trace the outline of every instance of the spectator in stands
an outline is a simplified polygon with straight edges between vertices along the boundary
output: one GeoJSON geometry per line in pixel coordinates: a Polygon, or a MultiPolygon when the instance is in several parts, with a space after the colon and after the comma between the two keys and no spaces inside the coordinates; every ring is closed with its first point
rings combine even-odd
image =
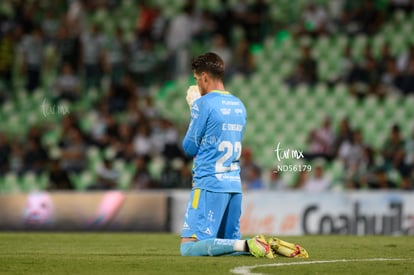
{"type": "Polygon", "coordinates": [[[70,173],[73,172],[78,173],[82,171],[86,168],[87,164],[86,151],[86,145],[82,134],[79,130],[75,128],[71,128],[68,134],[69,135],[67,141],[63,145],[61,149],[62,167],[65,170],[70,173]]]}
{"type": "Polygon", "coordinates": [[[158,7],[154,7],[155,14],[155,18],[153,24],[152,23],[151,35],[151,39],[156,43],[164,43],[165,41],[165,35],[168,21],[166,17],[163,15],[162,10],[158,7]]]}
{"type": "MultiPolygon", "coordinates": [[[[3,37],[0,31],[0,35],[0,51],[0,98],[2,93],[2,89],[4,89],[5,98],[11,96],[12,73],[16,48],[16,40],[11,25],[5,32],[3,37]],[[1,87],[2,83],[3,87],[1,87]]],[[[1,105],[1,98],[0,103],[1,105]]]]}
{"type": "Polygon", "coordinates": [[[371,35],[377,32],[381,26],[383,21],[383,15],[381,11],[375,5],[374,0],[365,0],[355,12],[353,19],[353,21],[357,23],[359,28],[359,31],[371,35]]]}
{"type": "Polygon", "coordinates": [[[331,182],[330,178],[326,175],[324,173],[324,169],[323,164],[318,162],[315,165],[314,170],[311,177],[306,180],[303,185],[302,189],[307,192],[321,192],[329,190],[329,189],[331,182]]]}
{"type": "Polygon", "coordinates": [[[174,125],[171,121],[167,119],[163,119],[162,122],[163,133],[164,137],[162,153],[163,157],[168,161],[178,158],[180,159],[184,159],[185,155],[184,154],[180,148],[179,143],[179,137],[178,132],[174,125]]]}
{"type": "Polygon", "coordinates": [[[114,114],[125,111],[127,107],[128,102],[136,100],[135,90],[135,86],[134,82],[132,78],[128,73],[122,77],[121,83],[117,84],[113,83],[110,85],[108,94],[105,100],[105,104],[107,104],[108,110],[110,114],[114,114]]]}
{"type": "Polygon", "coordinates": [[[148,165],[148,161],[143,157],[137,156],[134,161],[135,167],[135,173],[132,180],[130,187],[130,189],[134,190],[139,189],[148,189],[152,187],[153,183],[149,172],[148,165]]]}
{"type": "Polygon", "coordinates": [[[228,43],[225,39],[225,37],[220,34],[215,34],[213,38],[213,43],[212,48],[209,50],[219,55],[222,58],[230,72],[234,69],[231,68],[233,67],[232,60],[232,55],[233,55],[232,51],[228,45],[228,43]]]}
{"type": "Polygon", "coordinates": [[[11,153],[9,159],[9,164],[10,170],[15,172],[18,173],[22,172],[24,161],[24,147],[22,143],[16,140],[11,140],[11,144],[10,145],[11,149],[11,153]]]}
{"type": "Polygon", "coordinates": [[[354,60],[352,56],[352,47],[348,44],[344,49],[343,54],[341,58],[341,71],[339,75],[339,81],[344,82],[348,84],[351,83],[356,76],[353,75],[358,72],[355,72],[355,69],[356,65],[354,60]]]}
{"type": "Polygon", "coordinates": [[[314,37],[326,33],[328,18],[326,9],[322,6],[312,2],[307,5],[302,13],[302,17],[301,28],[300,34],[305,34],[310,35],[314,37]]]}
{"type": "Polygon", "coordinates": [[[351,93],[359,97],[359,98],[363,98],[369,94],[380,95],[381,90],[379,88],[381,79],[381,75],[379,70],[375,59],[370,56],[366,60],[362,66],[355,73],[357,77],[357,81],[351,83],[351,93]]]}
{"type": "Polygon", "coordinates": [[[269,179],[268,188],[271,190],[281,190],[279,191],[290,189],[285,180],[283,179],[282,174],[281,172],[278,172],[273,169],[269,170],[269,179]]]}
{"type": "Polygon", "coordinates": [[[257,166],[252,166],[248,171],[247,177],[247,181],[245,183],[244,189],[249,190],[258,190],[263,189],[263,183],[261,177],[261,169],[257,166]]]}
{"type": "Polygon", "coordinates": [[[384,43],[379,54],[380,57],[377,63],[379,70],[381,75],[385,73],[387,70],[387,65],[391,60],[391,62],[395,62],[396,58],[392,52],[391,45],[388,43],[384,43]]]}
{"type": "Polygon", "coordinates": [[[237,43],[236,48],[236,49],[232,58],[233,66],[231,74],[241,74],[245,76],[250,76],[253,72],[255,68],[255,59],[251,52],[250,51],[250,45],[247,39],[243,39],[237,43]]]}
{"type": "Polygon", "coordinates": [[[191,189],[193,184],[193,178],[192,171],[191,167],[188,162],[184,162],[184,166],[183,164],[180,170],[180,172],[181,184],[177,187],[180,188],[184,188],[191,189]]]}
{"type": "Polygon", "coordinates": [[[82,62],[84,74],[84,81],[86,89],[93,87],[100,87],[100,82],[103,75],[103,69],[108,67],[104,63],[105,61],[104,54],[105,38],[98,25],[93,24],[90,28],[81,35],[81,52],[82,62]]]}
{"type": "Polygon", "coordinates": [[[151,31],[154,23],[157,16],[157,12],[156,9],[145,0],[138,2],[138,7],[139,15],[137,16],[136,25],[136,31],[139,35],[139,37],[146,38],[151,38],[151,31]]]}
{"type": "Polygon", "coordinates": [[[392,181],[389,177],[387,173],[387,169],[383,167],[379,167],[375,172],[373,180],[369,184],[370,189],[382,189],[384,190],[393,189],[396,187],[396,183],[392,181]]]}
{"type": "Polygon", "coordinates": [[[242,185],[247,188],[248,188],[249,182],[253,181],[252,180],[252,176],[254,176],[255,172],[251,172],[251,170],[256,170],[256,175],[258,170],[259,172],[260,170],[258,164],[254,161],[253,154],[250,148],[243,148],[240,161],[240,174],[242,185]]]}
{"type": "Polygon", "coordinates": [[[308,180],[309,176],[308,171],[304,170],[301,170],[296,176],[296,178],[293,183],[292,188],[295,189],[299,190],[303,189],[305,185],[308,180]]]}
{"type": "Polygon", "coordinates": [[[55,95],[55,101],[66,100],[72,102],[77,101],[80,97],[80,90],[81,86],[78,77],[74,72],[70,64],[66,62],[63,66],[61,70],[61,74],[58,76],[54,85],[55,95]]]}
{"type": "Polygon", "coordinates": [[[64,64],[70,64],[73,69],[75,73],[78,73],[81,60],[81,54],[80,56],[81,46],[80,41],[78,36],[72,35],[69,30],[69,26],[63,25],[59,29],[57,34],[56,43],[56,50],[59,56],[59,62],[58,66],[62,66],[64,64]]]}
{"type": "Polygon", "coordinates": [[[311,54],[311,48],[307,46],[306,46],[302,48],[302,57],[299,61],[303,69],[303,71],[304,83],[310,85],[314,85],[318,79],[317,73],[317,69],[318,65],[316,59],[313,58],[311,54]]]}
{"type": "Polygon", "coordinates": [[[406,140],[404,149],[405,153],[405,157],[404,162],[408,169],[414,169],[414,130],[413,128],[411,135],[407,140],[406,140]]]}
{"type": "Polygon", "coordinates": [[[113,160],[109,158],[105,158],[103,161],[103,165],[98,168],[97,172],[97,176],[96,183],[88,188],[90,190],[110,190],[115,189],[118,183],[119,177],[119,171],[116,170],[113,166],[113,160]]]}
{"type": "Polygon", "coordinates": [[[134,145],[132,142],[127,144],[123,143],[121,147],[117,147],[116,156],[114,156],[118,159],[121,159],[126,161],[127,162],[132,162],[135,160],[136,156],[136,154],[134,149],[134,145]]]}
{"type": "Polygon", "coordinates": [[[248,6],[247,11],[245,19],[246,35],[247,40],[251,43],[262,43],[268,32],[269,22],[269,9],[270,11],[269,4],[264,0],[255,0],[250,4],[248,6]]]}
{"type": "Polygon", "coordinates": [[[299,85],[299,84],[306,83],[307,79],[307,77],[305,74],[303,64],[299,62],[298,61],[295,65],[294,70],[286,77],[284,81],[285,81],[286,85],[291,86],[289,87],[293,88],[299,85]]]}
{"type": "Polygon", "coordinates": [[[8,171],[10,167],[9,166],[11,150],[11,147],[7,137],[5,133],[1,132],[0,133],[0,174],[4,174],[8,171]]]}
{"type": "Polygon", "coordinates": [[[173,79],[179,76],[185,75],[189,73],[188,69],[188,65],[190,61],[190,43],[193,35],[192,30],[192,22],[191,18],[192,6],[186,5],[181,12],[177,16],[173,17],[169,24],[167,28],[166,35],[166,43],[168,58],[168,79],[173,79]]]}
{"type": "MultiPolygon", "coordinates": [[[[226,0],[220,0],[220,7],[213,15],[214,20],[217,27],[216,28],[216,32],[223,37],[224,41],[229,45],[232,45],[232,35],[235,22],[234,19],[233,11],[228,2],[230,1],[226,0]]],[[[227,64],[226,61],[225,64],[227,64]]]]}
{"type": "Polygon", "coordinates": [[[135,153],[139,156],[147,158],[151,157],[152,150],[153,148],[152,141],[150,137],[151,132],[149,128],[148,124],[142,124],[137,126],[137,129],[133,139],[134,149],[135,147],[135,153]]]}
{"type": "Polygon", "coordinates": [[[125,57],[127,46],[123,38],[123,30],[119,27],[117,27],[113,36],[109,36],[106,42],[105,49],[105,55],[106,63],[108,67],[108,70],[110,74],[112,83],[116,85],[120,83],[123,76],[125,72],[125,57]]]}
{"type": "Polygon", "coordinates": [[[129,71],[131,75],[133,75],[134,80],[138,87],[145,88],[149,86],[155,79],[159,64],[160,61],[154,49],[154,45],[152,41],[148,38],[143,38],[135,42],[131,47],[129,57],[130,55],[129,71]]]}
{"type": "Polygon", "coordinates": [[[406,12],[408,13],[412,11],[414,7],[414,4],[412,0],[392,0],[388,1],[388,8],[390,11],[390,13],[393,13],[397,11],[401,11],[406,12]]]}
{"type": "Polygon", "coordinates": [[[373,0],[360,2],[356,1],[345,1],[343,12],[342,22],[345,32],[349,35],[355,35],[361,33],[370,34],[374,34],[378,30],[381,25],[383,20],[383,16],[380,8],[375,5],[373,0]]]}
{"type": "Polygon", "coordinates": [[[135,155],[133,149],[132,143],[133,137],[133,129],[126,123],[123,122],[118,125],[118,138],[113,141],[112,145],[113,147],[116,152],[116,158],[120,157],[124,159],[128,158],[130,161],[135,155]],[[132,151],[129,151],[130,148],[132,148],[132,151]]]}
{"type": "Polygon", "coordinates": [[[409,62],[414,58],[414,44],[412,44],[408,47],[410,48],[397,56],[397,68],[400,73],[402,73],[408,70],[409,66],[409,62]]]}
{"type": "Polygon", "coordinates": [[[27,172],[29,171],[37,173],[45,172],[47,164],[48,160],[48,155],[46,151],[42,146],[39,140],[35,139],[29,139],[27,143],[27,148],[25,148],[23,159],[23,172],[27,172]]]}
{"type": "Polygon", "coordinates": [[[35,26],[30,34],[24,37],[21,43],[21,47],[23,55],[23,61],[21,70],[23,74],[27,76],[26,83],[26,88],[30,93],[41,85],[42,70],[44,55],[44,48],[43,35],[40,28],[37,26],[35,26]]]}
{"type": "Polygon", "coordinates": [[[183,161],[181,159],[177,158],[173,160],[166,163],[161,173],[161,176],[159,182],[159,188],[171,188],[182,187],[183,182],[182,181],[181,174],[182,166],[185,165],[183,161]]]}
{"type": "Polygon", "coordinates": [[[55,12],[52,8],[50,8],[45,12],[45,16],[42,21],[41,26],[42,31],[44,34],[45,42],[50,43],[54,42],[56,38],[56,36],[60,26],[60,22],[55,12]]]}
{"type": "Polygon", "coordinates": [[[76,36],[80,36],[81,34],[86,28],[87,17],[86,10],[87,1],[85,0],[74,0],[72,1],[71,1],[67,11],[65,21],[67,22],[68,26],[68,30],[70,31],[70,35],[76,36]]]}
{"type": "Polygon", "coordinates": [[[414,57],[413,55],[409,61],[407,70],[399,74],[395,79],[395,84],[398,89],[405,95],[410,94],[414,94],[414,57]]]}
{"type": "Polygon", "coordinates": [[[404,166],[404,142],[403,138],[401,134],[400,126],[398,124],[394,124],[391,129],[390,134],[385,143],[383,147],[382,153],[384,158],[385,164],[385,168],[388,172],[392,169],[396,169],[398,171],[403,172],[405,167],[404,166]]]}
{"type": "Polygon", "coordinates": [[[347,178],[350,179],[359,177],[363,173],[364,173],[367,166],[367,162],[365,152],[365,146],[363,142],[361,130],[357,129],[353,132],[352,139],[344,141],[341,145],[339,149],[338,156],[340,160],[344,163],[345,173],[347,178]]]}
{"type": "Polygon", "coordinates": [[[340,122],[339,124],[339,128],[336,134],[334,144],[334,148],[335,156],[337,156],[340,148],[343,143],[346,142],[350,142],[353,136],[353,130],[351,127],[350,122],[348,117],[344,117],[340,122]]]}
{"type": "Polygon", "coordinates": [[[383,63],[384,69],[383,74],[382,72],[381,78],[380,89],[382,89],[382,93],[385,94],[392,94],[401,93],[397,87],[398,83],[399,74],[397,69],[396,62],[395,60],[387,60],[386,63],[383,63]]]}
{"type": "Polygon", "coordinates": [[[60,159],[53,159],[50,161],[49,170],[49,184],[47,188],[47,190],[51,191],[62,190],[74,190],[75,188],[69,177],[67,171],[63,170],[60,164],[60,159]]]}
{"type": "Polygon", "coordinates": [[[333,156],[334,150],[333,146],[334,146],[335,137],[333,131],[331,127],[331,119],[327,116],[323,121],[323,122],[320,128],[315,129],[310,132],[308,139],[309,145],[309,151],[305,154],[305,158],[309,159],[320,158],[324,158],[328,160],[331,160],[333,156]]]}

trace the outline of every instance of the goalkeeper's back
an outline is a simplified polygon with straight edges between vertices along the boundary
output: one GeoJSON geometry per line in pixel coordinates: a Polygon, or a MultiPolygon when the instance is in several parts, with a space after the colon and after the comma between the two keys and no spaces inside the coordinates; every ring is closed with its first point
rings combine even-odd
{"type": "Polygon", "coordinates": [[[183,148],[188,155],[194,156],[193,177],[193,187],[216,192],[241,192],[240,169],[239,161],[242,149],[242,139],[246,124],[246,110],[244,105],[240,99],[225,91],[213,90],[195,101],[192,107],[191,114],[191,120],[189,128],[183,142],[183,148]]]}

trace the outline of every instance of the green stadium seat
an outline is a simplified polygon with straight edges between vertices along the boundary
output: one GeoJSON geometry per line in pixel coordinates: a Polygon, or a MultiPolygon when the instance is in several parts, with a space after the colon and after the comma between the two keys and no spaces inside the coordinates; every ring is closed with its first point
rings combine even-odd
{"type": "Polygon", "coordinates": [[[35,191],[40,191],[41,189],[38,185],[38,180],[36,174],[33,172],[26,172],[23,176],[22,175],[20,187],[21,191],[27,193],[35,191]]]}
{"type": "Polygon", "coordinates": [[[7,173],[6,174],[3,179],[3,188],[4,192],[9,194],[12,193],[19,193],[20,191],[19,177],[18,176],[15,172],[11,171],[7,173]]]}
{"type": "Polygon", "coordinates": [[[87,188],[95,183],[96,176],[95,175],[95,174],[89,171],[85,171],[79,174],[73,173],[69,173],[69,177],[72,183],[74,184],[77,191],[83,191],[87,190],[87,188]]]}

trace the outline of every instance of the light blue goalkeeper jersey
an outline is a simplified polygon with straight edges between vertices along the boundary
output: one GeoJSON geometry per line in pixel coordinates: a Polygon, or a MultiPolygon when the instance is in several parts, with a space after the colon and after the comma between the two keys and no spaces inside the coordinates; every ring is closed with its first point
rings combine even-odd
{"type": "Polygon", "coordinates": [[[192,107],[190,124],[183,142],[183,148],[187,155],[194,157],[193,176],[193,188],[197,188],[204,189],[215,192],[233,192],[238,193],[242,191],[240,176],[240,167],[239,162],[242,149],[242,138],[246,124],[246,109],[242,102],[236,97],[227,92],[214,90],[208,93],[195,101],[192,107]]]}

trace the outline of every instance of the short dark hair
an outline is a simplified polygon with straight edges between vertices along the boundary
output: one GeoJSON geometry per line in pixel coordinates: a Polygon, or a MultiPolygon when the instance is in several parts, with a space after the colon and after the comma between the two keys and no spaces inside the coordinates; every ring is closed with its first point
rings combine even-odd
{"type": "Polygon", "coordinates": [[[211,75],[213,77],[222,80],[224,76],[225,67],[224,62],[220,56],[214,53],[210,52],[209,52],[195,58],[192,62],[192,70],[197,74],[204,72],[211,75]]]}

